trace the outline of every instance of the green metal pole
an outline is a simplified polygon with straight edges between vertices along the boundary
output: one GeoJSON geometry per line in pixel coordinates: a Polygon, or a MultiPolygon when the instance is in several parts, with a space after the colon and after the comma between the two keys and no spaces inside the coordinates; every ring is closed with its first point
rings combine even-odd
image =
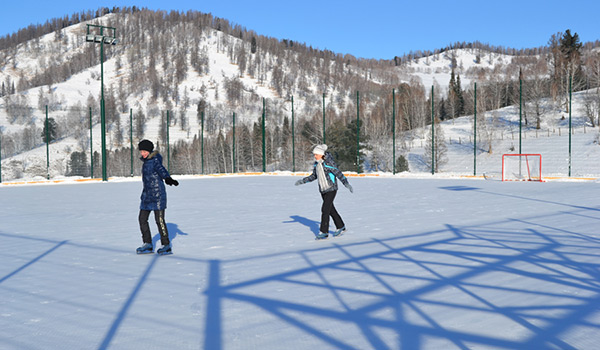
{"type": "Polygon", "coordinates": [[[166,132],[167,154],[167,169],[170,173],[170,146],[169,133],[170,119],[169,110],[167,110],[166,113],[166,119],[167,117],[166,126],[166,132]]]}
{"type": "Polygon", "coordinates": [[[262,169],[263,173],[266,172],[266,158],[265,137],[265,118],[266,110],[265,112],[266,105],[265,98],[263,98],[263,102],[262,123],[262,156],[263,160],[262,169]]]}
{"type": "Polygon", "coordinates": [[[90,134],[90,178],[93,178],[94,174],[94,166],[93,149],[93,145],[92,126],[93,128],[92,119],[92,109],[93,108],[89,107],[89,114],[90,134]]]}
{"type": "Polygon", "coordinates": [[[292,119],[292,159],[293,167],[292,171],[294,172],[296,171],[295,162],[295,136],[294,108],[294,103],[293,96],[291,97],[292,119]]]}
{"type": "Polygon", "coordinates": [[[324,92],[322,97],[323,103],[322,102],[323,109],[323,116],[322,120],[323,128],[323,144],[326,144],[326,136],[325,119],[325,94],[324,92]]]}
{"type": "Polygon", "coordinates": [[[46,115],[45,126],[46,144],[47,164],[47,177],[48,181],[50,179],[49,168],[49,127],[48,110],[48,106],[46,105],[45,109],[46,115]]]}
{"type": "Polygon", "coordinates": [[[202,111],[201,114],[201,173],[204,174],[204,111],[202,111]]]}
{"type": "Polygon", "coordinates": [[[519,154],[522,154],[522,79],[520,79],[519,82],[520,87],[519,90],[519,154]]]}
{"type": "Polygon", "coordinates": [[[357,91],[357,140],[356,149],[357,147],[356,154],[356,159],[357,173],[360,173],[360,151],[359,147],[360,141],[360,118],[359,120],[360,112],[360,106],[359,91],[357,91]]]}
{"type": "Polygon", "coordinates": [[[570,76],[569,79],[569,161],[568,172],[568,176],[571,177],[571,169],[572,161],[571,154],[572,148],[571,150],[572,127],[572,112],[571,114],[572,108],[572,76],[570,76]]]}
{"type": "Polygon", "coordinates": [[[396,148],[396,142],[395,135],[396,137],[395,117],[395,89],[393,89],[393,110],[392,127],[393,147],[393,173],[395,176],[396,170],[396,154],[395,156],[396,148]]]}
{"type": "MultiPolygon", "coordinates": [[[[103,73],[103,68],[104,54],[103,45],[104,39],[101,42],[101,107],[101,128],[102,160],[102,181],[107,181],[107,166],[106,143],[105,110],[104,90],[103,73]]],[[[100,31],[100,35],[103,36],[103,29],[101,26],[100,31]]]]}
{"type": "Polygon", "coordinates": [[[236,173],[236,144],[235,140],[236,136],[235,127],[235,120],[236,120],[235,116],[235,112],[233,112],[233,142],[232,146],[233,150],[232,154],[233,156],[233,160],[232,167],[233,173],[236,173]]]}
{"type": "Polygon", "coordinates": [[[477,122],[476,124],[477,118],[477,107],[476,109],[477,103],[477,94],[476,81],[474,84],[474,127],[473,131],[474,135],[474,168],[473,175],[476,176],[476,165],[477,151],[476,153],[477,145],[477,122]]]}
{"type": "Polygon", "coordinates": [[[133,169],[133,133],[132,128],[133,130],[133,126],[132,119],[133,121],[132,114],[132,110],[130,107],[130,151],[131,169],[131,176],[132,178],[134,174],[133,169]]]}
{"type": "Polygon", "coordinates": [[[432,166],[431,170],[432,172],[432,176],[435,172],[435,136],[434,129],[435,125],[434,116],[434,86],[432,86],[431,97],[431,123],[432,127],[431,132],[431,142],[432,140],[431,148],[432,158],[431,162],[432,166]]]}

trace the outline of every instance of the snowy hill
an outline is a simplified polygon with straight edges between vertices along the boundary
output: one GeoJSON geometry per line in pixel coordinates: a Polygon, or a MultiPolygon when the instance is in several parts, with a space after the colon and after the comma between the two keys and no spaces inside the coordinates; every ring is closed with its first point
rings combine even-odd
{"type": "Polygon", "coordinates": [[[507,65],[511,63],[514,57],[509,55],[484,51],[479,49],[452,49],[444,52],[421,58],[417,58],[407,63],[404,68],[413,76],[418,77],[425,87],[430,87],[436,85],[446,91],[451,77],[451,71],[454,68],[456,74],[460,75],[463,83],[465,87],[470,86],[477,78],[472,74],[478,70],[491,70],[500,65],[507,65]]]}
{"type": "MultiPolygon", "coordinates": [[[[272,143],[281,138],[284,118],[291,119],[293,96],[298,150],[303,161],[320,134],[317,130],[304,129],[307,123],[318,129],[322,112],[326,108],[328,128],[337,121],[352,119],[356,109],[356,91],[362,91],[361,119],[376,120],[366,126],[373,135],[369,145],[378,150],[378,154],[368,151],[366,164],[374,164],[374,157],[385,158],[386,171],[391,171],[391,89],[404,82],[425,90],[411,100],[418,108],[418,125],[427,125],[430,113],[423,105],[432,85],[436,86],[436,99],[445,98],[452,69],[460,76],[464,90],[471,89],[483,71],[492,72],[500,67],[510,71],[515,57],[476,49],[454,49],[389,68],[389,63],[353,60],[338,54],[311,51],[301,44],[261,37],[250,31],[231,29],[218,30],[193,17],[170,21],[162,13],[142,12],[111,13],[90,21],[78,23],[0,53],[0,79],[4,87],[34,85],[0,98],[0,129],[2,140],[3,179],[33,179],[65,177],[71,170],[70,157],[73,152],[86,152],[89,160],[90,143],[95,153],[100,150],[99,100],[100,82],[99,46],[84,42],[85,24],[92,23],[120,27],[121,44],[105,47],[104,82],[107,105],[107,139],[109,152],[129,147],[132,133],[134,146],[141,137],[165,143],[166,110],[170,111],[169,144],[190,143],[200,137],[201,123],[198,106],[205,105],[205,139],[216,145],[221,134],[232,153],[232,114],[236,113],[238,128],[245,127],[251,134],[252,124],[260,119],[266,101],[267,127],[272,136],[270,153],[280,158],[291,153],[288,139],[286,147],[272,143]],[[49,146],[49,172],[46,168],[46,148],[40,137],[44,126],[46,105],[50,105],[48,116],[59,124],[59,139],[49,146]],[[62,73],[68,78],[51,84],[36,85],[41,81],[57,79],[62,73]],[[149,32],[154,32],[154,42],[138,42],[149,32]],[[258,50],[254,53],[249,37],[258,37],[258,50]],[[380,136],[379,119],[387,124],[388,131],[380,136]],[[92,131],[90,135],[90,107],[92,111],[92,131]],[[133,116],[133,125],[130,129],[130,110],[133,116]],[[327,95],[324,107],[322,98],[323,92],[327,95]]],[[[478,173],[499,171],[500,154],[514,151],[515,119],[518,113],[513,106],[481,114],[494,130],[489,129],[487,145],[479,147],[478,173]],[[504,136],[511,134],[510,143],[504,136]]],[[[542,153],[549,174],[565,175],[563,146],[565,133],[564,109],[550,107],[538,132],[549,136],[546,145],[529,138],[526,147],[536,153],[542,153]]],[[[472,131],[472,115],[443,123],[448,145],[448,163],[440,169],[444,173],[472,174],[472,151],[467,144],[472,131]]],[[[428,172],[423,159],[427,127],[397,133],[401,141],[396,152],[408,160],[411,172],[428,172]]],[[[595,176],[600,173],[589,160],[596,156],[595,129],[590,129],[581,137],[575,137],[575,174],[595,176]]],[[[578,134],[582,134],[585,121],[584,92],[574,96],[573,120],[578,134]]],[[[291,170],[289,160],[274,159],[268,170],[291,170]]],[[[121,161],[117,167],[128,168],[129,161],[121,161]]],[[[218,151],[216,146],[206,150],[212,154],[218,151]]]]}

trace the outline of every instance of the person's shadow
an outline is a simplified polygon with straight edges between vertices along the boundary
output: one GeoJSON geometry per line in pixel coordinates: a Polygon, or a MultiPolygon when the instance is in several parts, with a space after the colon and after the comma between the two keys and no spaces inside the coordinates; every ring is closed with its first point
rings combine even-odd
{"type": "Polygon", "coordinates": [[[320,222],[312,220],[309,219],[301,216],[295,215],[293,215],[289,217],[293,220],[285,221],[282,223],[299,223],[309,228],[313,233],[316,237],[319,233],[320,227],[320,222]]]}
{"type": "MultiPolygon", "coordinates": [[[[176,237],[180,235],[185,236],[189,235],[179,229],[178,225],[173,223],[167,223],[167,229],[169,233],[169,241],[172,242],[176,237]]],[[[157,245],[160,241],[160,233],[157,233],[153,238],[153,246],[157,247],[157,245]]]]}

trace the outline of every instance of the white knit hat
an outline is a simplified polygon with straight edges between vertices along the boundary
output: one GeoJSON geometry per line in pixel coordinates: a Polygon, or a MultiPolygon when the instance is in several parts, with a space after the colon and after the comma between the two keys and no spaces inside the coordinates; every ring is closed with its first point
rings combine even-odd
{"type": "Polygon", "coordinates": [[[317,145],[313,150],[313,154],[322,155],[324,155],[326,150],[327,150],[327,145],[325,144],[321,144],[323,145],[317,145]]]}

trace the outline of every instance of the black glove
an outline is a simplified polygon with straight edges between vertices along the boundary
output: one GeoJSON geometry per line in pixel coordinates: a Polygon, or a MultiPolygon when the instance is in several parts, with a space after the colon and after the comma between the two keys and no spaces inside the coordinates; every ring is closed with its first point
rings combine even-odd
{"type": "Polygon", "coordinates": [[[344,185],[346,186],[345,187],[352,193],[353,193],[353,187],[348,183],[344,185]]]}
{"type": "Polygon", "coordinates": [[[168,178],[165,178],[165,183],[170,186],[174,185],[177,186],[179,185],[179,182],[170,177],[166,177],[168,178]]]}

